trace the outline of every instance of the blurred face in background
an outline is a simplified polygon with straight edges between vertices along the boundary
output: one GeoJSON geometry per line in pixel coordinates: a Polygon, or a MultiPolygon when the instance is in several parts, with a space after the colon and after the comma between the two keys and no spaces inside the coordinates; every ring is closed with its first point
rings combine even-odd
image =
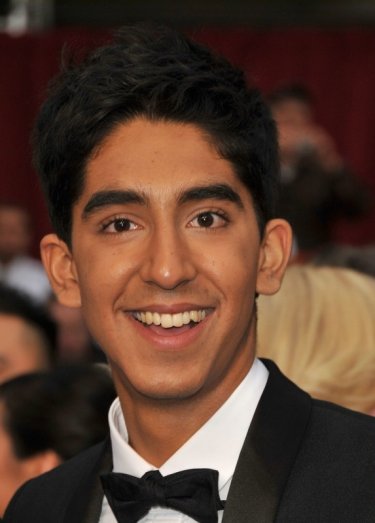
{"type": "Polygon", "coordinates": [[[0,314],[0,383],[19,375],[35,371],[48,369],[49,365],[47,354],[46,342],[38,329],[19,317],[5,314],[0,314]]]}
{"type": "Polygon", "coordinates": [[[300,154],[309,143],[309,137],[314,125],[311,107],[307,103],[297,100],[291,99],[280,102],[271,106],[272,114],[278,129],[281,162],[285,165],[294,165],[300,154]]]}
{"type": "Polygon", "coordinates": [[[80,308],[75,308],[67,307],[54,300],[49,303],[49,312],[58,325],[58,338],[57,342],[59,359],[65,361],[75,362],[89,358],[91,349],[91,339],[83,318],[82,312],[80,308]]]}
{"type": "Polygon", "coordinates": [[[304,127],[313,124],[314,120],[311,106],[306,102],[295,99],[289,99],[282,102],[272,105],[272,114],[278,126],[304,127]]]}
{"type": "Polygon", "coordinates": [[[30,245],[31,235],[29,217],[26,211],[21,208],[9,206],[0,206],[0,261],[4,263],[8,263],[15,257],[26,253],[30,245]]]}

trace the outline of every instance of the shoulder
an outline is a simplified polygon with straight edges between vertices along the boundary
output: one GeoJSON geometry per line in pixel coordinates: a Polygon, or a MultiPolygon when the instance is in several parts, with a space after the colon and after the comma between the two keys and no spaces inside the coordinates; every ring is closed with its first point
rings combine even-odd
{"type": "Polygon", "coordinates": [[[367,415],[350,410],[328,402],[313,399],[282,375],[275,365],[269,361],[265,361],[270,373],[270,378],[262,398],[262,412],[265,421],[262,426],[272,426],[279,434],[283,432],[285,441],[289,441],[295,434],[297,426],[299,429],[299,446],[297,450],[295,468],[300,468],[301,474],[315,476],[319,482],[322,477],[328,478],[333,474],[338,475],[342,472],[342,480],[348,484],[352,481],[352,474],[354,470],[358,471],[358,475],[364,478],[368,475],[368,485],[371,481],[375,492],[375,418],[367,415]]]}
{"type": "Polygon", "coordinates": [[[375,458],[375,418],[371,416],[350,410],[328,402],[317,400],[313,400],[312,412],[309,430],[312,437],[319,435],[320,441],[328,443],[331,439],[337,441],[338,448],[347,449],[351,448],[354,453],[355,450],[357,459],[364,451],[368,457],[370,455],[375,458]]]}
{"type": "Polygon", "coordinates": [[[304,414],[300,432],[295,451],[286,479],[276,521],[292,523],[300,522],[311,523],[318,521],[333,521],[370,523],[375,520],[375,418],[339,406],[328,402],[312,399],[278,372],[271,363],[267,362],[271,380],[266,415],[269,423],[273,423],[274,432],[280,437],[284,432],[284,444],[281,456],[285,457],[286,449],[295,436],[298,415],[304,414]],[[283,409],[287,416],[280,416],[276,425],[269,420],[270,412],[275,418],[280,410],[280,405],[288,405],[290,410],[283,409]],[[271,410],[276,403],[277,409],[271,410]]]}
{"type": "Polygon", "coordinates": [[[280,521],[296,522],[302,513],[308,514],[304,521],[308,523],[318,521],[336,521],[335,517],[344,522],[360,521],[364,523],[375,521],[375,504],[374,500],[375,484],[375,418],[322,401],[313,400],[311,414],[305,435],[287,483],[280,509],[280,521]]]}
{"type": "Polygon", "coordinates": [[[5,514],[4,523],[23,523],[29,521],[37,521],[41,523],[64,521],[65,512],[76,496],[89,497],[89,489],[97,474],[100,460],[108,446],[108,442],[104,441],[86,450],[54,469],[24,484],[17,492],[13,498],[5,514]]]}

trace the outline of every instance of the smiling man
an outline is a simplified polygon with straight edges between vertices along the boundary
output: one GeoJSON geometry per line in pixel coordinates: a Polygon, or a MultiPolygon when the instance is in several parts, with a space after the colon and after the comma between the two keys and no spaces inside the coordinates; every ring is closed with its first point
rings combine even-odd
{"type": "Polygon", "coordinates": [[[278,174],[277,140],[274,123],[258,91],[246,85],[243,73],[203,47],[168,29],[140,27],[123,28],[115,42],[96,51],[83,62],[61,73],[41,111],[35,133],[36,160],[56,233],[42,239],[42,257],[54,289],[62,304],[82,308],[90,333],[107,354],[118,396],[109,413],[110,438],[102,444],[20,489],[7,512],[5,522],[71,523],[198,522],[206,523],[289,522],[373,521],[375,516],[375,421],[369,418],[314,400],[289,382],[272,363],[256,359],[256,295],[277,293],[291,249],[291,227],[273,215],[278,174]]]}

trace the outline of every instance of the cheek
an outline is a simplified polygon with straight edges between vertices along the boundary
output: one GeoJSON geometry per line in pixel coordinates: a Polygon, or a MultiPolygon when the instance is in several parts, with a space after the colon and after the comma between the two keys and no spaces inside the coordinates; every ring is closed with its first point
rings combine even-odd
{"type": "Polygon", "coordinates": [[[126,285],[137,268],[133,255],[124,249],[107,249],[104,247],[99,247],[88,254],[83,252],[80,258],[83,259],[83,263],[77,263],[78,281],[83,300],[88,299],[100,299],[101,293],[107,294],[112,293],[114,288],[115,289],[126,285]]]}
{"type": "Polygon", "coordinates": [[[249,244],[239,241],[234,241],[229,245],[223,246],[215,256],[210,259],[202,259],[202,267],[209,267],[209,272],[210,276],[217,284],[228,298],[236,298],[241,300],[242,295],[245,299],[255,291],[257,276],[258,257],[254,254],[259,252],[257,248],[252,249],[249,244]]]}
{"type": "Polygon", "coordinates": [[[88,311],[92,308],[98,307],[101,304],[106,302],[111,294],[111,290],[118,284],[118,275],[115,266],[109,262],[107,263],[103,260],[92,257],[89,267],[84,267],[80,266],[78,270],[78,284],[80,292],[83,310],[88,311]]]}

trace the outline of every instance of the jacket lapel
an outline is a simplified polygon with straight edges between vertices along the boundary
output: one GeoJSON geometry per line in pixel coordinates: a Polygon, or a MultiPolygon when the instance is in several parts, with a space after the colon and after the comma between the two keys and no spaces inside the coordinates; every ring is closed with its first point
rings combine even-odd
{"type": "Polygon", "coordinates": [[[272,523],[275,519],[277,510],[284,488],[302,441],[310,416],[312,401],[310,397],[281,374],[276,365],[267,360],[262,360],[269,370],[270,374],[267,384],[256,411],[242,449],[232,481],[224,513],[223,523],[272,523]]]}
{"type": "Polygon", "coordinates": [[[107,438],[102,447],[97,459],[92,462],[88,468],[82,479],[81,488],[74,493],[64,516],[63,523],[98,523],[101,513],[103,494],[100,481],[100,475],[112,471],[112,454],[111,450],[110,439],[107,438]]]}

